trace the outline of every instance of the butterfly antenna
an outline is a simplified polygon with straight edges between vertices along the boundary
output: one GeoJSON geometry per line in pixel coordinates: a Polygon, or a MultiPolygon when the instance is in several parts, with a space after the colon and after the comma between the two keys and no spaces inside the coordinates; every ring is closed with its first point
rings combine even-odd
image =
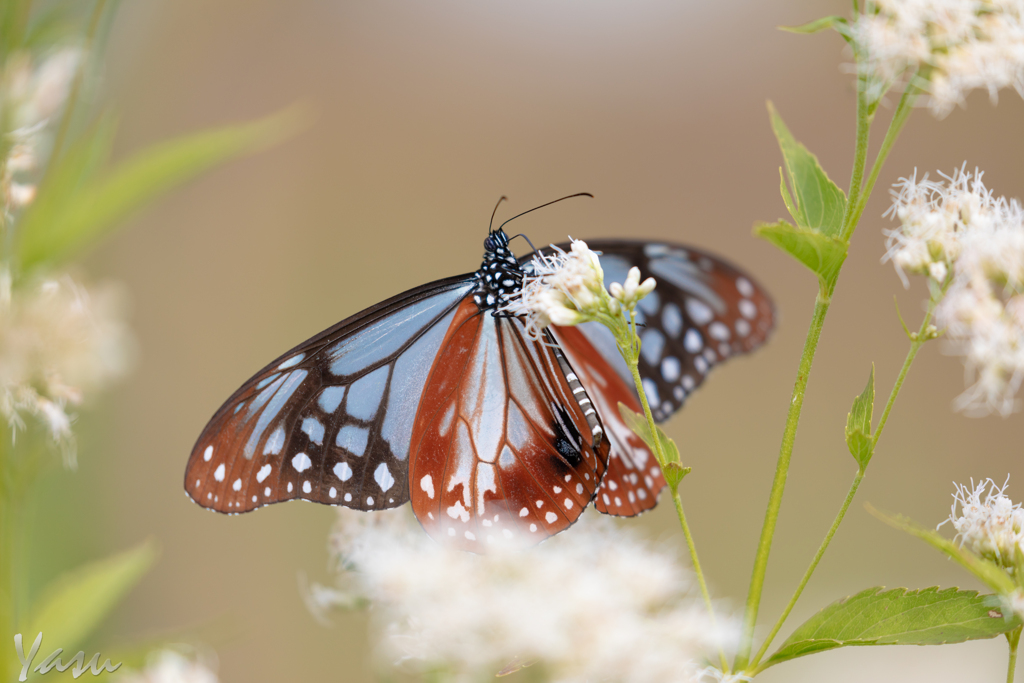
{"type": "Polygon", "coordinates": [[[499,199],[494,208],[489,225],[489,233],[493,232],[493,221],[499,206],[503,201],[507,201],[507,197],[503,195],[499,199]]]}
{"type": "Polygon", "coordinates": [[[509,241],[520,237],[524,239],[529,245],[534,252],[538,251],[537,249],[527,235],[522,233],[516,235],[509,239],[509,241]]]}
{"type": "Polygon", "coordinates": [[[587,192],[583,192],[566,196],[546,203],[523,212],[503,222],[499,227],[499,231],[509,222],[529,213],[537,210],[565,200],[577,197],[586,197],[593,198],[593,195],[587,192]]]}

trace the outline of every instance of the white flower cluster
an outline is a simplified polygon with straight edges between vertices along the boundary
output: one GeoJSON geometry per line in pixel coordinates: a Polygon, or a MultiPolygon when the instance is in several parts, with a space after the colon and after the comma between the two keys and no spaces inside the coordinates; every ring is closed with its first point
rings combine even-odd
{"type": "Polygon", "coordinates": [[[714,630],[698,598],[690,595],[690,579],[673,555],[655,549],[604,520],[589,520],[536,548],[476,555],[445,548],[427,538],[405,509],[369,514],[342,509],[332,543],[354,589],[369,599],[383,634],[382,654],[413,669],[449,673],[453,680],[484,680],[504,669],[537,664],[553,682],[618,681],[626,683],[697,681],[703,652],[725,640],[734,641],[734,630],[714,630]]]}
{"type": "Polygon", "coordinates": [[[117,683],[218,683],[218,678],[213,669],[197,659],[191,659],[174,650],[161,650],[150,657],[150,661],[142,671],[130,672],[117,678],[117,683]]]}
{"type": "Polygon", "coordinates": [[[955,105],[964,103],[966,94],[973,89],[986,89],[994,103],[999,89],[1013,87],[1024,97],[1024,0],[869,0],[852,28],[852,34],[862,53],[861,66],[867,70],[870,86],[869,95],[877,100],[902,76],[919,70],[928,80],[927,89],[931,110],[938,116],[946,115],[955,105]]]}
{"type": "Polygon", "coordinates": [[[914,177],[897,182],[894,204],[886,214],[898,217],[902,226],[886,233],[888,250],[883,260],[892,260],[906,285],[905,272],[929,275],[939,286],[948,283],[948,291],[936,311],[936,323],[946,327],[946,337],[955,353],[964,356],[970,386],[956,401],[957,408],[978,416],[994,412],[1006,416],[1015,409],[1015,395],[1024,377],[1024,211],[1017,201],[994,197],[981,181],[981,172],[967,173],[961,167],[942,183],[914,177]]]}
{"type": "Polygon", "coordinates": [[[30,203],[35,195],[34,175],[41,157],[40,148],[45,144],[47,127],[61,110],[67,98],[71,82],[81,60],[80,50],[72,48],[62,48],[39,60],[33,59],[28,53],[16,53],[8,58],[0,71],[0,112],[7,129],[2,132],[7,139],[4,148],[9,151],[2,165],[3,171],[0,181],[4,211],[10,214],[30,203]]]}
{"type": "Polygon", "coordinates": [[[34,416],[45,426],[53,440],[63,446],[67,465],[74,466],[74,449],[68,405],[79,405],[87,393],[98,390],[123,373],[131,359],[131,337],[123,318],[123,297],[119,290],[109,287],[88,291],[69,277],[23,285],[12,291],[10,275],[4,271],[0,276],[0,411],[14,432],[25,427],[25,415],[34,416]]]}
{"type": "Polygon", "coordinates": [[[634,267],[629,271],[626,284],[612,283],[610,287],[611,296],[604,290],[604,275],[598,253],[591,250],[583,240],[571,240],[571,247],[568,253],[556,248],[556,253],[549,255],[537,255],[530,264],[532,271],[528,273],[520,292],[505,309],[514,314],[527,316],[527,330],[535,336],[548,325],[571,326],[599,318],[603,315],[619,316],[622,310],[631,311],[637,303],[655,288],[655,280],[651,277],[640,283],[640,270],[634,267]]]}
{"type": "Polygon", "coordinates": [[[952,523],[961,544],[976,554],[990,560],[1012,571],[1018,560],[1018,554],[1024,553],[1024,511],[1019,504],[1014,503],[1004,494],[1009,481],[1000,487],[990,478],[976,484],[966,485],[955,484],[956,490],[948,521],[952,523]]]}

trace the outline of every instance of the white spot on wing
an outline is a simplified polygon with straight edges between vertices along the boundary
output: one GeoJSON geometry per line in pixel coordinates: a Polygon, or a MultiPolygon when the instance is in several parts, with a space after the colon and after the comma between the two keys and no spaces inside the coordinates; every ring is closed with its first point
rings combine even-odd
{"type": "Polygon", "coordinates": [[[213,452],[213,446],[211,445],[206,447],[205,452],[204,450],[203,460],[207,462],[211,460],[213,452]]]}
{"type": "Polygon", "coordinates": [[[309,481],[305,481],[304,480],[302,489],[304,493],[309,494],[311,491],[311,485],[309,481]]]}
{"type": "Polygon", "coordinates": [[[703,302],[698,299],[692,298],[687,298],[685,303],[686,311],[696,324],[703,325],[711,321],[714,315],[712,310],[703,302]]]}
{"type": "Polygon", "coordinates": [[[221,463],[217,468],[214,473],[214,477],[216,481],[221,482],[225,479],[225,464],[221,463]]]}
{"type": "Polygon", "coordinates": [[[742,316],[749,319],[756,317],[757,312],[756,305],[751,301],[747,299],[741,299],[738,305],[739,310],[742,316]]]}
{"type": "Polygon", "coordinates": [[[428,474],[423,477],[420,482],[421,491],[422,490],[426,493],[431,500],[434,498],[434,489],[432,480],[432,476],[428,474]]]}
{"type": "Polygon", "coordinates": [[[240,491],[242,482],[240,478],[239,478],[234,481],[232,485],[232,489],[235,491],[240,491]]]}
{"type": "Polygon", "coordinates": [[[345,462],[337,462],[333,468],[333,472],[338,479],[342,481],[346,481],[354,475],[351,467],[345,462]]]}
{"type": "Polygon", "coordinates": [[[545,520],[550,524],[555,522],[559,517],[553,512],[549,511],[545,516],[545,520]]]}
{"type": "Polygon", "coordinates": [[[381,490],[385,492],[391,488],[395,481],[385,463],[383,462],[379,464],[374,473],[374,478],[381,490]]]}
{"type": "Polygon", "coordinates": [[[292,465],[297,472],[303,472],[311,467],[312,463],[310,459],[306,453],[300,452],[292,458],[292,465]]]}
{"type": "Polygon", "coordinates": [[[258,472],[256,478],[258,483],[262,483],[272,471],[272,466],[269,464],[265,464],[258,472]]]}
{"type": "Polygon", "coordinates": [[[469,521],[469,512],[462,504],[462,502],[457,500],[454,505],[450,506],[446,511],[449,517],[453,519],[459,519],[464,522],[469,521]]]}

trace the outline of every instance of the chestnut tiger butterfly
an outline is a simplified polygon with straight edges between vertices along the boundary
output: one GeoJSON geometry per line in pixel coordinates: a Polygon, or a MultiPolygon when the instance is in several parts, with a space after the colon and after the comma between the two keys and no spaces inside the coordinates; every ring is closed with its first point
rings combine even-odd
{"type": "MultiPolygon", "coordinates": [[[[228,514],[247,512],[271,503],[297,499],[364,510],[392,509],[411,500],[414,513],[427,532],[436,539],[479,553],[491,542],[536,543],[571,526],[592,501],[601,513],[631,517],[654,507],[665,483],[653,454],[620,418],[618,403],[640,412],[639,397],[610,332],[597,323],[547,328],[539,340],[528,334],[523,320],[500,310],[521,287],[536,252],[517,260],[501,227],[488,233],[481,269],[414,288],[351,316],[283,354],[244,383],[211,418],[193,448],[185,473],[185,492],[202,507],[228,514]]],[[[692,247],[654,241],[594,240],[588,245],[600,255],[606,282],[623,282],[631,266],[657,279],[657,288],[637,305],[641,342],[640,373],[655,419],[662,422],[678,410],[714,366],[734,355],[750,352],[764,342],[775,322],[772,300],[751,278],[725,261],[692,247]]]]}

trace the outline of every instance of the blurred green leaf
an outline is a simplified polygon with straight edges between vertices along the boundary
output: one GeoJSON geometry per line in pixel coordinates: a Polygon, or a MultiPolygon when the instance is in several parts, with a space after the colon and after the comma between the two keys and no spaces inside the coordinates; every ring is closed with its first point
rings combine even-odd
{"type": "Polygon", "coordinates": [[[838,274],[840,268],[846,257],[847,245],[840,240],[823,234],[817,230],[796,227],[783,220],[773,224],[759,223],[754,226],[754,234],[772,243],[801,262],[817,275],[823,284],[831,286],[838,274]]]}
{"type": "MultiPolygon", "coordinates": [[[[661,428],[655,425],[657,435],[666,458],[666,466],[663,471],[666,480],[674,489],[691,470],[691,468],[682,466],[680,462],[680,455],[676,444],[661,428]]],[[[656,451],[655,441],[646,418],[644,414],[635,412],[619,401],[618,406],[619,413],[630,429],[642,439],[652,452],[656,451]]]]}
{"type": "Polygon", "coordinates": [[[845,431],[846,441],[849,449],[862,471],[866,468],[873,454],[874,443],[871,429],[872,425],[874,394],[874,367],[872,363],[872,367],[867,385],[861,394],[855,398],[852,408],[848,416],[845,431]]]}
{"type": "Polygon", "coordinates": [[[842,190],[831,181],[820,165],[815,155],[811,153],[800,143],[796,141],[770,101],[768,105],[772,126],[781,149],[795,202],[787,191],[783,181],[783,197],[797,226],[819,230],[827,236],[835,236],[840,233],[845,212],[846,198],[842,190]]]}
{"type": "MultiPolygon", "coordinates": [[[[158,143],[136,153],[112,169],[95,177],[83,177],[79,159],[70,159],[72,151],[60,160],[60,168],[54,171],[53,187],[44,197],[42,188],[36,204],[24,218],[19,230],[19,257],[23,269],[28,270],[41,264],[65,259],[107,234],[132,212],[169,190],[228,160],[275,144],[295,131],[306,117],[294,108],[260,120],[201,132],[158,143]]],[[[98,133],[79,146],[92,150],[99,149],[98,133]]]]}
{"type": "Polygon", "coordinates": [[[937,530],[925,528],[910,519],[900,515],[892,515],[881,512],[869,505],[865,505],[867,510],[882,521],[897,529],[902,530],[923,540],[959,563],[998,594],[1007,595],[1016,590],[1016,585],[1004,569],[993,562],[979,556],[970,551],[959,546],[954,542],[942,536],[937,530]]]}
{"type": "Polygon", "coordinates": [[[800,34],[811,34],[833,28],[845,38],[849,36],[848,22],[846,18],[839,16],[828,16],[797,26],[780,26],[779,29],[788,32],[800,34]]]}
{"type": "Polygon", "coordinates": [[[151,539],[128,551],[78,568],[55,580],[44,592],[33,611],[28,625],[21,631],[25,640],[30,644],[39,632],[44,634],[43,646],[47,653],[60,646],[67,652],[73,652],[83,639],[87,637],[138,581],[155,560],[157,552],[156,544],[151,539]]]}
{"type": "Polygon", "coordinates": [[[832,603],[798,628],[766,663],[765,667],[806,655],[846,646],[889,645],[936,645],[992,638],[1018,627],[1020,623],[1018,619],[1006,620],[998,610],[991,607],[989,597],[980,595],[975,591],[963,591],[956,588],[941,590],[935,587],[918,590],[899,588],[886,591],[881,587],[874,587],[832,603]]]}

